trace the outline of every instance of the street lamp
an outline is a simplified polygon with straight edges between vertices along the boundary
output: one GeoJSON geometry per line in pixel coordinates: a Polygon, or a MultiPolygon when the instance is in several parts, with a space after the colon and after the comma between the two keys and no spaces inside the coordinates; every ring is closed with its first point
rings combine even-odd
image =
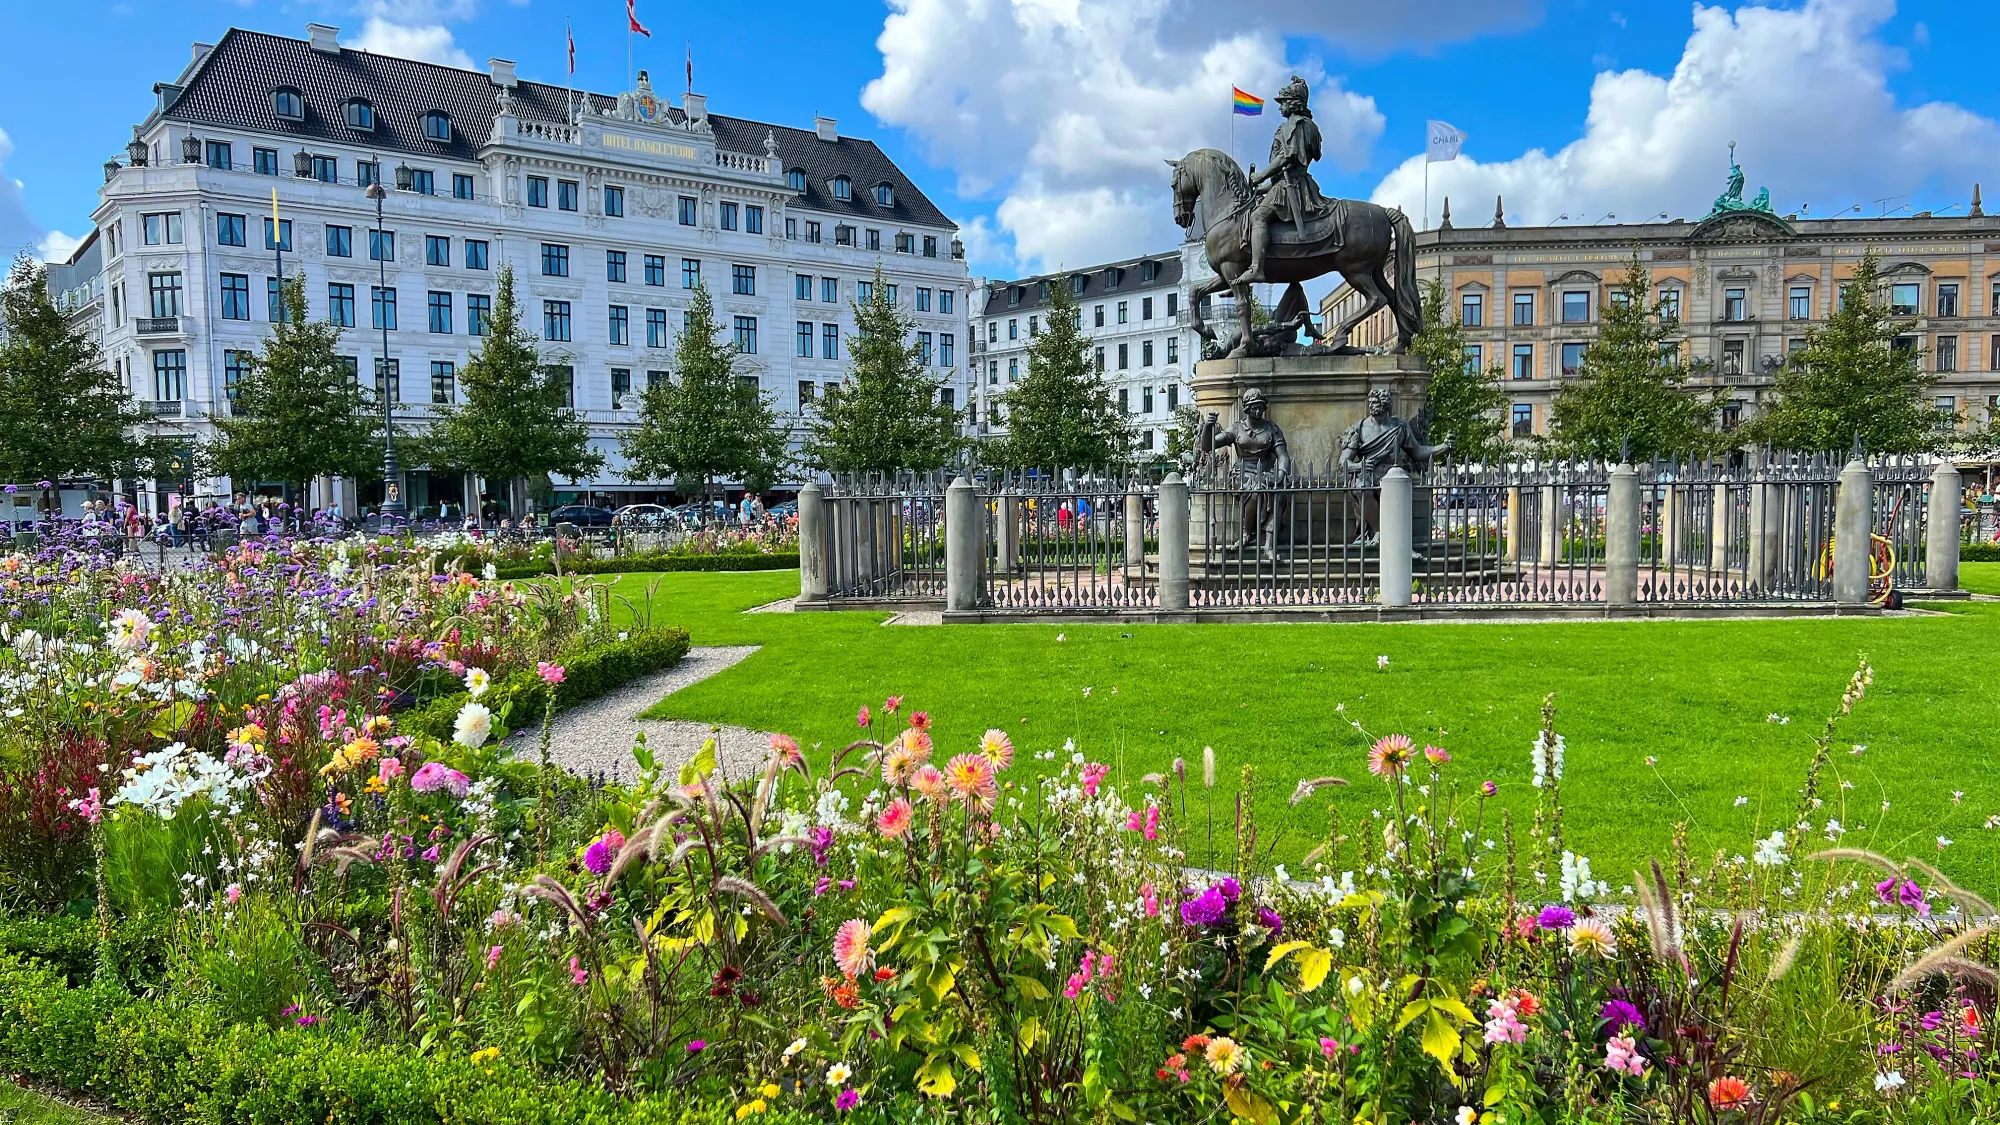
{"type": "Polygon", "coordinates": [[[376,297],[371,304],[382,333],[382,348],[379,365],[385,444],[383,463],[384,501],[380,508],[383,524],[403,518],[406,510],[400,494],[399,478],[400,474],[395,448],[392,414],[392,392],[389,374],[389,335],[386,299],[386,252],[381,243],[383,224],[383,206],[387,191],[378,179],[367,186],[365,193],[375,204],[377,222],[370,246],[378,262],[378,284],[376,297]]]}

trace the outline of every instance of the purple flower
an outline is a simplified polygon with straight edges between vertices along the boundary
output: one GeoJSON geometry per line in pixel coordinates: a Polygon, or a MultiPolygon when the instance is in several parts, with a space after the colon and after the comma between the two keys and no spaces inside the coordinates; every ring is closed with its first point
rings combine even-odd
{"type": "Polygon", "coordinates": [[[1606,1002],[1600,1010],[1600,1019],[1605,1022],[1607,1032],[1613,1034],[1621,1034],[1625,1028],[1632,1028],[1642,1033],[1647,1026],[1643,1017],[1636,1007],[1627,1000],[1613,999],[1606,1002]]]}
{"type": "Polygon", "coordinates": [[[690,1041],[686,1046],[686,1051],[691,1054],[698,1054],[707,1048],[706,1040],[696,1039],[690,1041]]]}
{"type": "Polygon", "coordinates": [[[1266,907],[1258,909],[1257,916],[1258,924],[1270,931],[1270,939],[1274,941],[1281,937],[1284,927],[1284,923],[1280,915],[1272,909],[1266,907]]]}
{"type": "Polygon", "coordinates": [[[309,1027],[319,1023],[319,1017],[309,1014],[297,1016],[295,1024],[301,1027],[309,1027]]]}
{"type": "Polygon", "coordinates": [[[623,848],[625,841],[621,833],[615,829],[611,829],[591,843],[586,850],[583,861],[585,867],[593,874],[602,876],[608,872],[619,851],[623,848]]]}
{"type": "Polygon", "coordinates": [[[1481,783],[1480,789],[1483,796],[1491,798],[1497,794],[1497,785],[1494,781],[1488,780],[1481,783]]]}
{"type": "Polygon", "coordinates": [[[835,1104],[837,1109],[844,1112],[854,1109],[859,1103],[860,1097],[857,1091],[851,1088],[842,1090],[836,1097],[835,1104]]]}
{"type": "Polygon", "coordinates": [[[1226,877],[1216,885],[1228,903],[1233,906],[1239,899],[1241,890],[1237,880],[1232,877],[1226,877]]]}
{"type": "Polygon", "coordinates": [[[468,791],[469,781],[466,775],[439,762],[429,762],[417,770],[410,783],[413,790],[420,793],[431,793],[441,790],[449,790],[454,797],[463,798],[468,791]]]}
{"type": "Polygon", "coordinates": [[[834,835],[831,828],[823,826],[813,827],[810,833],[810,848],[816,866],[825,867],[827,860],[827,856],[834,842],[834,835]]]}
{"type": "Polygon", "coordinates": [[[1207,926],[1218,922],[1227,912],[1229,903],[1219,885],[1209,888],[1201,894],[1183,903],[1180,912],[1184,924],[1191,926],[1207,926]]]}
{"type": "Polygon", "coordinates": [[[1551,904],[1543,908],[1538,914],[1537,923],[1542,930],[1567,930],[1575,925],[1576,917],[1573,911],[1567,907],[1557,904],[1551,904]]]}

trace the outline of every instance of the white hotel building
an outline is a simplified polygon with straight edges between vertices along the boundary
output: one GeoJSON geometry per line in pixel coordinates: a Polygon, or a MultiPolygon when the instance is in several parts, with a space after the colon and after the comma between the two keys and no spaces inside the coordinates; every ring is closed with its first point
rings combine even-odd
{"type": "Polygon", "coordinates": [[[1177,407],[1193,402],[1188,388],[1201,343],[1188,324],[1187,294],[1191,285],[1208,274],[1202,247],[1197,243],[1185,243],[1171,251],[1079,269],[1012,280],[973,279],[968,332],[974,342],[964,399],[975,409],[974,433],[989,437],[1006,433],[1005,394],[1028,373],[1028,349],[1049,315],[1049,286],[1066,284],[1076,299],[1095,362],[1129,421],[1139,453],[1164,451],[1177,407]]]}
{"type": "MultiPolygon", "coordinates": [[[[174,81],[156,84],[157,105],[136,129],[125,160],[109,162],[94,218],[102,276],[76,284],[80,318],[101,319],[105,354],[164,433],[206,442],[273,314],[278,251],[287,276],[303,272],[310,315],[348,326],[341,343],[357,372],[387,373],[398,429],[421,429],[433,404],[456,401],[455,375],[482,333],[502,264],[513,265],[525,326],[540,330],[545,360],[571,367],[574,406],[588,419],[608,467],[593,480],[555,482],[558,495],[614,503],[665,491],[672,482],[624,480],[617,437],[637,421],[637,391],[671,373],[672,343],[697,280],[707,282],[721,324],[739,343],[743,371],[791,415],[843,377],[852,309],[878,267],[949,388],[961,384],[970,285],[955,227],[873,142],[839,135],[831,118],[801,129],[709,114],[704,95],[689,93],[677,107],[656,99],[646,82],[617,98],[520,80],[504,59],[483,73],[342,48],[333,28],[310,24],[306,40],[232,29],[215,45],[195,44],[191,64],[174,81]],[[363,188],[379,179],[390,189],[380,230],[363,188]],[[270,230],[273,190],[281,220],[270,230]]],[[[413,512],[462,497],[460,479],[410,471],[404,494],[413,512]]],[[[139,493],[148,508],[178,490],[216,497],[254,485],[225,479],[145,482],[139,493]]],[[[351,511],[380,499],[379,480],[329,486],[351,511]]]]}

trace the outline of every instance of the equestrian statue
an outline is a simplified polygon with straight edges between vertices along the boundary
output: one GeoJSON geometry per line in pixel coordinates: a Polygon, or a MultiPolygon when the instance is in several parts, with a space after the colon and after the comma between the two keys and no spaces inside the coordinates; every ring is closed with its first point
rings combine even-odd
{"type": "Polygon", "coordinates": [[[1198,149],[1178,161],[1171,160],[1175,221],[1185,229],[1191,227],[1199,202],[1207,260],[1214,275],[1193,286],[1188,297],[1191,324],[1208,344],[1208,353],[1225,352],[1232,358],[1282,354],[1301,329],[1316,341],[1316,352],[1340,349],[1354,326],[1383,308],[1391,308],[1398,334],[1390,352],[1402,353],[1421,328],[1421,304],[1416,281],[1412,225],[1401,211],[1365,201],[1323,197],[1309,168],[1321,155],[1321,136],[1310,112],[1308,85],[1296,75],[1275,97],[1285,119],[1273,139],[1269,166],[1247,177],[1232,156],[1211,148],[1198,149]],[[1366,298],[1364,305],[1323,336],[1315,327],[1301,283],[1335,271],[1366,298]],[[1239,323],[1237,334],[1222,341],[1202,317],[1202,300],[1225,288],[1235,294],[1239,323]],[[1268,326],[1253,328],[1251,283],[1279,283],[1287,285],[1268,326]],[[1393,260],[1394,286],[1386,273],[1393,260]]]}

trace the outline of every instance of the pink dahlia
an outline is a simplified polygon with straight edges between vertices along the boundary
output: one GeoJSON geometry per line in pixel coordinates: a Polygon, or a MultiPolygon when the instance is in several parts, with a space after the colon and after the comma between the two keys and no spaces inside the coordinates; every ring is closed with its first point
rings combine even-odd
{"type": "Polygon", "coordinates": [[[837,966],[848,979],[855,979],[872,964],[873,956],[869,943],[871,928],[864,919],[854,918],[843,922],[837,931],[833,943],[833,954],[837,966]]]}

